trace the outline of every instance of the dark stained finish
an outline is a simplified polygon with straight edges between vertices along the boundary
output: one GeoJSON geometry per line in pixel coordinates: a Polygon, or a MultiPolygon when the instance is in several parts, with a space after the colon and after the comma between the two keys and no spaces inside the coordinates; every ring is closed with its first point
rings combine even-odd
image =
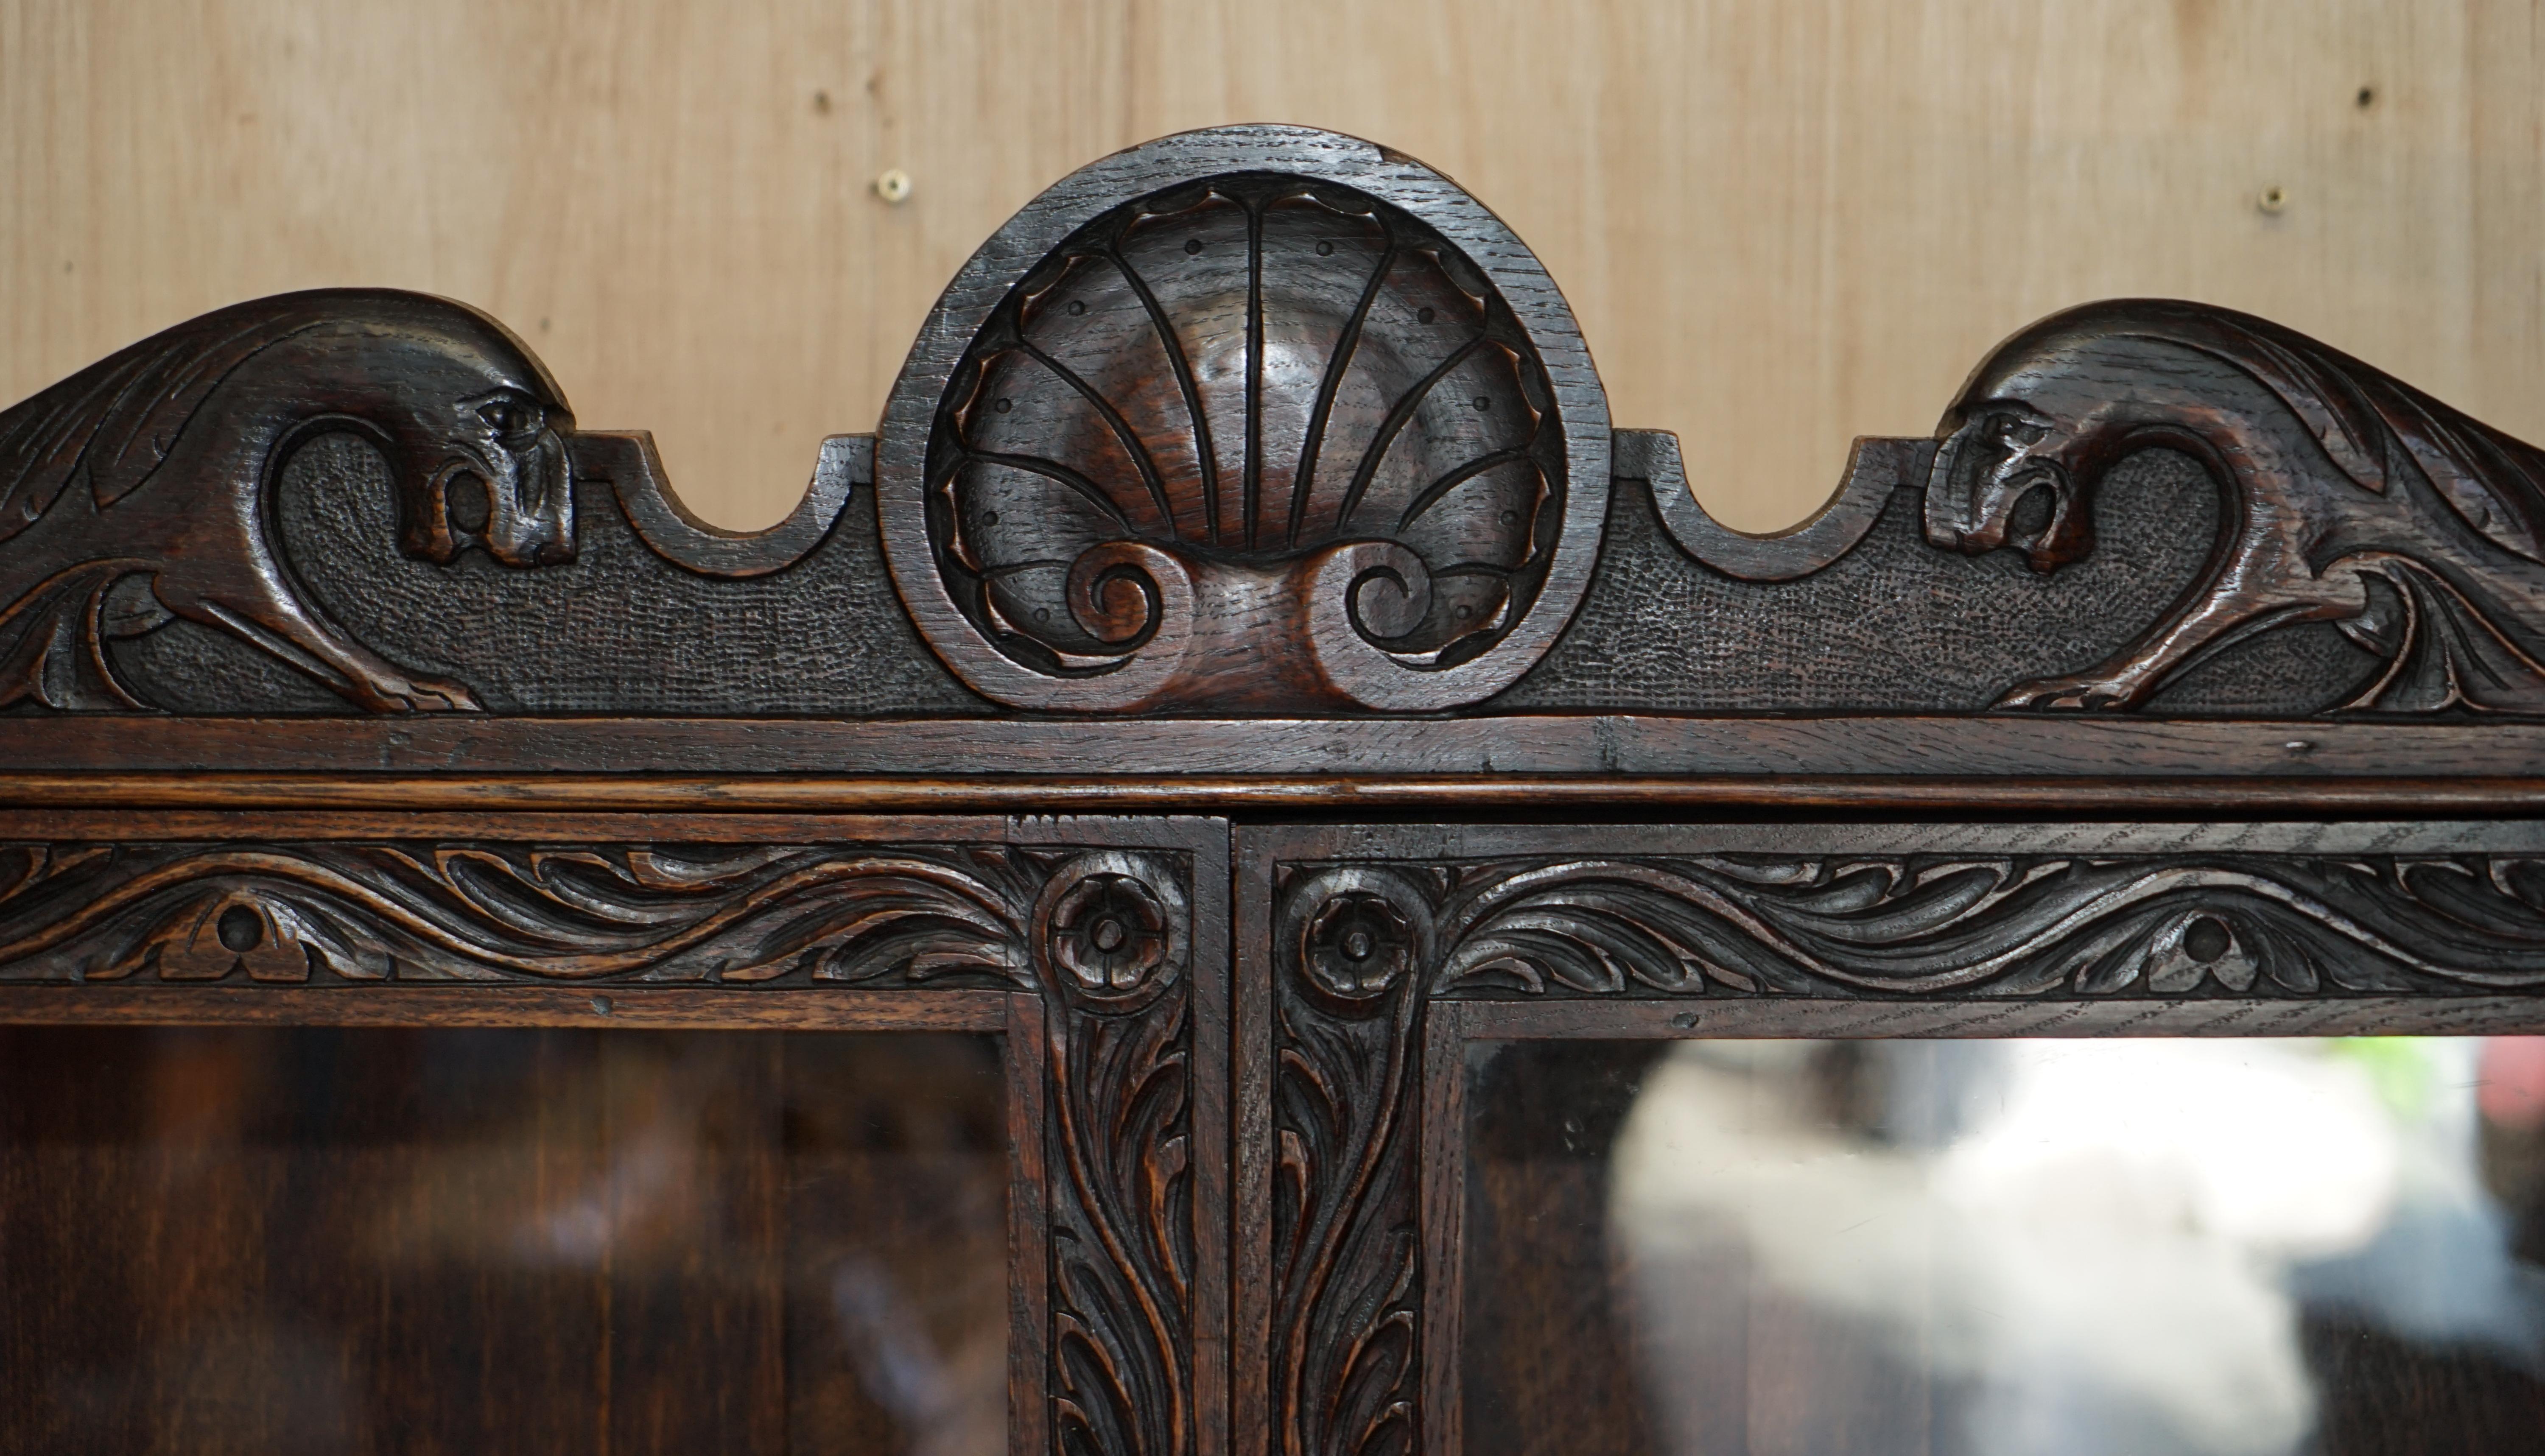
{"type": "Polygon", "coordinates": [[[269,513],[273,484],[291,451],[319,433],[359,432],[394,461],[402,551],[446,566],[474,545],[511,568],[570,561],[574,551],[573,495],[562,436],[572,417],[547,373],[502,326],[460,304],[385,290],[321,290],[274,297],[213,312],[137,344],[0,415],[0,615],[11,635],[0,669],[0,705],[31,702],[58,710],[142,707],[106,660],[108,639],[144,633],[176,616],[218,629],[288,663],[371,712],[477,706],[464,686],[407,675],[315,615],[293,589],[269,513]]]}
{"type": "MultiPolygon", "coordinates": [[[[2537,984],[2545,959],[2527,935],[2545,893],[2525,878],[2545,840],[2530,823],[2202,826],[2093,825],[1510,828],[1338,826],[1245,831],[1240,987],[1269,986],[1241,1000],[1239,1093],[1272,1111],[1237,1152],[1240,1235],[1270,1234],[1263,1303],[1242,1306],[1241,1332],[1263,1311],[1270,1336],[1263,1365],[1240,1371],[1232,1418],[1240,1433],[1262,1419],[1272,1453],[1479,1449],[1468,1379],[1550,1381],[1549,1390],[1597,1388],[1601,1362],[1481,1372],[1460,1365],[1461,1333],[1506,1317],[1468,1307],[1440,1260],[1473,1246],[1477,1216],[1534,1227],[1596,1213],[1600,1194],[1552,1168],[1480,1185],[1457,1167],[1466,1040],[1839,1036],[2532,1034],[2545,1024],[2545,999],[2484,993],[2537,984]]],[[[1566,1275],[1526,1263],[1498,1274],[1493,1295],[1529,1319],[1605,1320],[1600,1258],[1566,1275]]],[[[1632,1423],[1606,1431],[1566,1428],[1564,1448],[1649,1450],[1632,1423]]],[[[1597,1421],[1628,1416],[1592,1403],[1597,1421]]]]}
{"type": "Polygon", "coordinates": [[[1946,416],[1926,496],[1926,530],[1934,543],[1976,553],[2012,545],[2041,573],[2084,558],[2093,547],[2091,499],[2105,470],[2132,452],[2159,445],[2188,452],[2210,470],[2226,496],[2225,527],[2204,576],[2172,612],[2111,661],[2068,677],[2017,686],[2005,706],[2134,708],[2185,666],[2244,637],[2306,621],[2331,621],[2385,666],[2344,707],[2416,714],[2462,708],[2526,711],[2545,701],[2538,633],[2545,624],[2545,455],[2365,364],[2290,330],[2233,311],[2161,299],[2088,304],[2022,331],[1982,364],[1946,416]]]}
{"type": "MultiPolygon", "coordinates": [[[[1210,1167],[1226,1143],[1224,1096],[1195,1086],[1195,1056],[1225,1063],[1225,826],[1195,820],[813,820],[572,815],[534,823],[391,816],[177,815],[161,821],[74,814],[28,817],[28,826],[96,836],[9,844],[3,910],[8,935],[0,986],[0,1021],[34,1024],[280,1022],[287,1025],[940,1029],[1005,1030],[1018,1091],[1018,1225],[1010,1236],[1019,1316],[1031,1326],[1012,1399],[1033,1407],[1016,1430],[1047,1429],[1064,1450],[1187,1452],[1216,1449],[1201,1433],[1195,1350],[1223,1350],[1224,1179],[1210,1167]]],[[[778,1412],[821,1397],[782,1381],[779,1363],[747,1355],[778,1412]]],[[[690,1444],[769,1444],[725,1427],[690,1444]]]]}
{"type": "Polygon", "coordinates": [[[1103,997],[1155,975],[1180,976],[1190,959],[1190,921],[1175,884],[1189,869],[1135,854],[1026,846],[688,847],[676,845],[412,843],[98,843],[73,841],[0,845],[0,980],[347,982],[468,980],[1034,987],[1060,969],[1069,985],[1103,997]],[[1108,953],[1089,948],[1086,921],[1130,936],[1108,953]]]}
{"type": "Polygon", "coordinates": [[[1498,291],[1448,241],[1398,208],[1349,188],[1268,173],[1132,202],[1091,222],[1010,294],[967,354],[942,406],[928,467],[937,568],[973,627],[1014,661],[1082,684],[1078,696],[1111,706],[1291,706],[1308,684],[1338,706],[1394,705],[1367,674],[1446,669],[1484,652],[1533,605],[1565,514],[1566,444],[1550,381],[1527,335],[1498,291]]]}
{"type": "MultiPolygon", "coordinates": [[[[357,1449],[355,1411],[421,1450],[900,1449],[1080,1456],[1446,1456],[1503,1449],[1657,1450],[1670,1432],[1633,1395],[1630,1306],[1596,1158],[1627,1117],[1620,1092],[1675,1039],[2545,1034],[2545,458],[2364,364],[2263,322],[2180,302],[2093,304],[2021,333],[1985,364],[1932,440],[1861,440],[1824,511],[1774,536],[1729,532],[1701,510],[1702,444],[1609,426],[1604,393],[1554,281],[1481,202],[1413,159],[1326,131],[1248,125],[1166,138],[1088,165],[1025,207],[957,274],[916,342],[875,434],[827,439],[803,505],[766,532],[722,532],[685,511],[643,433],[584,431],[520,342],[463,305],[382,290],[288,294],[181,324],[0,415],[0,1444],[38,1449],[357,1449]],[[362,1137],[445,1139],[427,1047],[526,1047],[506,1110],[528,1161],[452,1176],[470,1196],[644,1179],[649,1116],[702,1132],[681,1195],[717,1204],[692,1238],[612,1267],[429,1277],[365,1265],[433,1232],[351,1191],[362,1137]],[[1004,1092],[954,1119],[993,1178],[805,1173],[855,1142],[844,1108],[916,1124],[939,1114],[925,1047],[992,1042],[1004,1092]],[[268,1141],[226,1162],[160,1145],[252,1092],[268,1141]],[[226,1071],[141,1108],[109,1071],[191,1046],[226,1071]],[[907,1286],[1004,1320],[1002,1353],[896,1300],[907,1286]],[[870,1204],[903,1243],[838,1254],[870,1204]],[[387,1051],[271,1082],[311,1047],[387,1051]],[[822,1081],[795,1037],[861,1049],[822,1081]],[[584,1090],[558,1066],[634,1059],[584,1090]]],[[[2365,1326],[2310,1325],[2328,1451],[2520,1395],[2499,1360],[2398,1354],[2365,1326]]],[[[1810,1417],[1811,1322],[1753,1329],[1761,1411],[1810,1417]]],[[[2485,1133],[2504,1185],[2545,1181],[2545,1065],[2535,1120],[2485,1133]]],[[[1823,1426],[1934,1431],[1935,1391],[1907,1383],[1823,1426]]]]}
{"type": "Polygon", "coordinates": [[[1854,549],[1880,517],[1894,490],[1913,485],[1927,472],[1934,452],[1932,442],[1866,438],[1856,440],[1841,486],[1813,516],[1785,530],[1762,535],[1735,531],[1713,521],[1690,491],[1677,437],[1666,432],[1619,430],[1612,445],[1613,468],[1619,479],[1645,481],[1665,530],[1680,548],[1706,568],[1749,582],[1785,582],[1815,574],[1854,549]]]}
{"type": "Polygon", "coordinates": [[[885,554],[920,633],[976,691],[1018,707],[1062,711],[1439,709],[1475,702],[1516,682],[1562,628],[1588,582],[1607,502],[1609,438],[1604,396],[1563,297],[1527,248],[1470,196],[1421,164],[1351,137],[1294,127],[1242,125],[1167,138],[1090,164],[1044,193],[985,243],[940,298],[887,403],[876,453],[885,554]]]}
{"type": "MultiPolygon", "coordinates": [[[[802,506],[768,531],[722,532],[681,507],[644,433],[579,431],[554,380],[500,325],[456,303],[386,290],[312,291],[234,305],[143,341],[0,416],[0,709],[29,714],[29,766],[85,751],[50,712],[289,715],[452,709],[657,718],[783,715],[938,721],[975,768],[1000,740],[986,713],[1277,714],[1336,732],[1340,714],[1685,711],[1773,717],[2108,707],[2180,720],[2536,715],[2545,688],[2545,455],[2304,336],[2222,309],[2156,299],[2092,304],[2034,325],[1984,363],[1931,441],[1864,440],[1821,514],[1768,537],[1727,531],[1703,513],[1672,436],[1609,429],[1604,393],[1560,291],[1522,242],[1446,177],[1365,141],[1293,126],[1235,126],[1169,137],[1089,164],[1026,205],[957,273],[915,343],[875,433],[827,440],[802,506]]],[[[1222,757],[1210,736],[1151,741],[1122,772],[1197,773],[1222,757]]],[[[753,733],[680,767],[752,772],[753,733]]],[[[533,772],[562,767],[480,745],[475,767],[533,772]]],[[[252,748],[187,766],[247,770],[252,748]]]]}
{"type": "Polygon", "coordinates": [[[696,575],[733,579],[763,576],[781,571],[802,560],[830,534],[858,482],[872,482],[872,436],[843,435],[824,440],[806,496],[784,520],[759,532],[733,531],[707,524],[692,514],[673,491],[649,432],[580,432],[570,440],[574,475],[611,485],[628,523],[646,546],[664,559],[696,575]]]}
{"type": "MultiPolygon", "coordinates": [[[[429,796],[433,780],[617,781],[630,808],[677,801],[712,812],[721,785],[749,793],[759,779],[959,781],[974,784],[1193,783],[1199,792],[1236,792],[1248,780],[1294,796],[1303,783],[1331,784],[1336,795],[1399,793],[1396,785],[1434,781],[1484,797],[1513,782],[1631,783],[1633,796],[1690,782],[1766,797],[1822,778],[1915,789],[1938,780],[1983,793],[1988,782],[2061,780],[2216,782],[2269,778],[2296,793],[2329,780],[2415,782],[2545,779],[2545,725],[2487,718],[2431,723],[2368,720],[2300,724],[2153,721],[2118,715],[1722,718],[1554,714],[1521,718],[1385,719],[870,721],[425,718],[352,721],[120,716],[81,720],[74,731],[51,719],[0,716],[0,795],[75,803],[80,784],[138,774],[180,775],[217,786],[225,774],[265,775],[240,797],[289,793],[288,784],[377,775],[429,796]]],[[[586,802],[609,808],[605,786],[586,802]]]]}

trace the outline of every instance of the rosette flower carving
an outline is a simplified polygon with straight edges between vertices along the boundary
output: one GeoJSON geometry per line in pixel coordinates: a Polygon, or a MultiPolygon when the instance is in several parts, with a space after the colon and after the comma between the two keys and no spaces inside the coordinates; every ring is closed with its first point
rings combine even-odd
{"type": "Polygon", "coordinates": [[[1063,892],[1052,909],[1047,933],[1052,960],[1088,997],[1108,998],[1134,993],[1168,961],[1173,929],[1169,912],[1156,893],[1136,878],[1116,873],[1090,874],[1063,892]]]}
{"type": "Polygon", "coordinates": [[[1047,965],[1047,983],[1089,1010],[1109,1013],[1142,1010],[1160,992],[1181,980],[1190,960],[1190,915],[1185,895],[1161,866],[1137,854],[1107,850],[1087,853],[1058,867],[1039,896],[1034,913],[1034,932],[1047,965]]]}
{"type": "Polygon", "coordinates": [[[1332,896],[1315,909],[1306,926],[1302,950],[1302,969],[1323,991],[1346,1000],[1357,1000],[1385,993],[1403,977],[1411,965],[1415,946],[1415,932],[1405,914],[1383,896],[1362,891],[1348,891],[1332,896]]]}

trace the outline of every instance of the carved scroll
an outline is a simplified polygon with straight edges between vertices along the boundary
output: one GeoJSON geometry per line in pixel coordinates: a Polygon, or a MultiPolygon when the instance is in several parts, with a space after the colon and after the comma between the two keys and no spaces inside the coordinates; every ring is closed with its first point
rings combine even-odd
{"type": "Polygon", "coordinates": [[[1179,1456],[1194,1449],[1193,1353],[1192,942],[1188,854],[989,845],[718,846],[336,843],[265,844],[0,844],[0,981],[269,983],[490,981],[921,988],[968,986],[1038,988],[1043,999],[1051,1399],[1054,1450],[1179,1456]]]}
{"type": "Polygon", "coordinates": [[[0,415],[0,708],[139,709],[151,703],[117,662],[113,645],[184,620],[307,677],[361,710],[477,709],[471,685],[407,670],[361,642],[309,599],[274,516],[278,487],[295,454],[315,441],[351,435],[378,452],[390,472],[400,554],[446,568],[476,552],[512,570],[562,567],[578,555],[576,471],[598,469],[615,484],[629,521],[663,558],[697,574],[741,576],[772,572],[803,556],[831,527],[862,453],[827,449],[807,503],[772,532],[726,533],[697,525],[668,493],[645,436],[579,436],[559,387],[521,342],[488,316],[450,300],[387,289],[327,289],[282,295],[220,309],[137,343],[0,415]]]}
{"type": "Polygon", "coordinates": [[[1162,139],[1081,168],[1011,218],[950,283],[912,348],[875,434],[829,437],[800,507],[768,531],[723,532],[683,509],[647,436],[578,430],[558,385],[516,337],[467,306],[393,290],[319,290],[243,303],[168,329],[0,414],[0,711],[376,712],[452,709],[664,715],[1282,714],[1582,711],[1819,714],[2107,709],[2176,716],[2545,714],[2545,455],[2360,362],[2269,322],[2194,303],[2128,299],[2068,310],[2019,333],[1985,361],[1930,441],[1860,440],[1843,485],[1814,519],[1771,535],[1728,530],[1701,508],[1703,444],[1609,427],[1605,397],[1565,300],[1525,246],[1454,183],[1409,159],[1329,131],[1240,125],[1162,139]]]}

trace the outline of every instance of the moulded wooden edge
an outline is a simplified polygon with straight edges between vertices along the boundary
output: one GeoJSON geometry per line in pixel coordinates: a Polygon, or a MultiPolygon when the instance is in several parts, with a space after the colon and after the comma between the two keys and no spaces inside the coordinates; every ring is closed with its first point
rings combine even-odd
{"type": "Polygon", "coordinates": [[[247,1023],[335,1026],[623,1027],[695,1030],[1006,1031],[1009,993],[984,990],[887,991],[844,988],[729,989],[601,986],[575,989],[515,985],[295,987],[48,984],[0,986],[0,1024],[107,1023],[160,1025],[247,1023]]]}
{"type": "Polygon", "coordinates": [[[2076,1037],[2317,1037],[2362,1035],[2534,1035],[2545,1031],[2545,996],[2419,996],[2270,1000],[2246,997],[2180,1000],[2038,1001],[2005,997],[1898,1002],[1797,998],[1455,1003],[1466,1039],[1817,1039],[2076,1037]]]}
{"type": "Polygon", "coordinates": [[[457,714],[380,718],[183,718],[140,715],[0,716],[0,763],[23,791],[57,775],[240,774],[426,777],[493,781],[529,774],[710,782],[781,775],[825,780],[1025,785],[1047,780],[1372,780],[1555,778],[1750,779],[1911,777],[1924,779],[2545,778],[2545,723],[2474,719],[2447,722],[2202,720],[2007,713],[1966,717],[1690,717],[1615,714],[1437,718],[1070,719],[1066,718],[801,719],[512,718],[457,714]]]}
{"type": "Polygon", "coordinates": [[[1715,775],[1683,777],[1521,774],[1374,777],[1304,775],[990,776],[971,778],[560,774],[483,775],[229,773],[225,772],[0,773],[0,805],[51,823],[73,810],[617,811],[643,815],[912,815],[1002,812],[1071,815],[1268,812],[1342,809],[1437,813],[1573,813],[1620,807],[1652,811],[1767,810],[1920,815],[2061,812],[2120,816],[2185,813],[2249,815],[2524,815],[2545,811],[2545,776],[2383,777],[1975,777],[1932,775],[1715,775]]]}

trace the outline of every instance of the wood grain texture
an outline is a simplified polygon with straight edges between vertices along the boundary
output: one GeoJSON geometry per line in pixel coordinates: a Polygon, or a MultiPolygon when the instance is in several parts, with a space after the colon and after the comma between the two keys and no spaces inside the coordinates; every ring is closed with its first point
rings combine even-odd
{"type": "Polygon", "coordinates": [[[1851,434],[1920,435],[1975,358],[2025,320],[2092,296],[2171,293],[2257,311],[2323,338],[2525,438],[2545,437],[2545,282],[2532,242],[2545,226],[2545,32],[2534,0],[2182,0],[1620,2],[1577,14],[1502,0],[994,4],[508,5],[489,0],[407,10],[291,0],[11,0],[0,23],[0,399],[14,400],[153,330],[237,298],[318,284],[401,284],[467,299],[522,327],[593,425],[653,428],[685,500],[717,524],[764,526],[796,504],[824,434],[869,429],[923,314],[976,243],[1051,179],[1109,150],[1175,129],[1263,119],[1384,138],[1457,177],[1529,240],[1567,290],[1613,392],[1616,419],[1703,442],[1695,491],[1729,525],[1756,529],[1801,519],[1838,481],[1851,434]],[[887,206],[868,185],[887,166],[910,172],[911,200],[887,206]]]}

